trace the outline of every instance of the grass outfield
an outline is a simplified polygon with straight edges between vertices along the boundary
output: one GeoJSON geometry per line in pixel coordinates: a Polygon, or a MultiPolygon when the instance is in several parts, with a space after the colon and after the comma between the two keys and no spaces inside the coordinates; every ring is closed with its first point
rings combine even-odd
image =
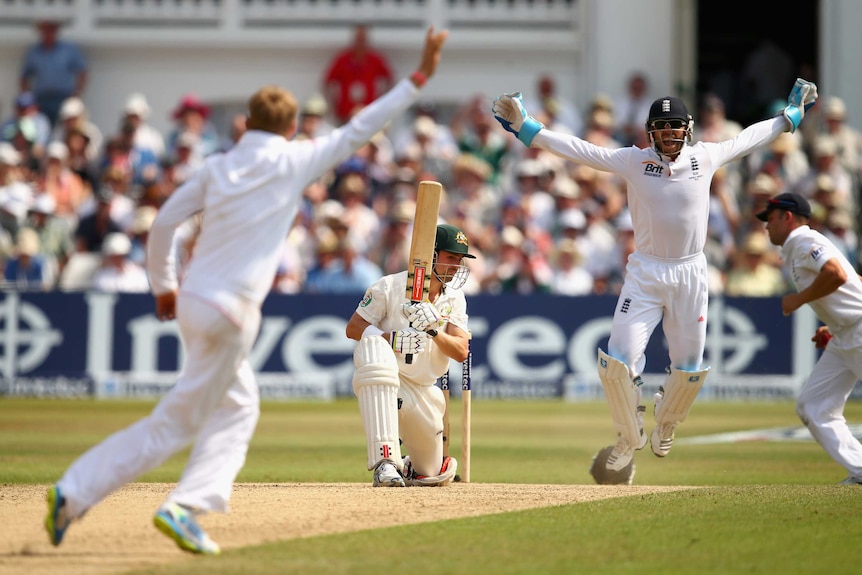
{"type": "MultiPolygon", "coordinates": [[[[858,573],[862,554],[862,488],[835,486],[847,474],[812,441],[757,441],[704,445],[683,442],[695,436],[767,428],[799,427],[792,403],[702,403],[695,404],[689,419],[679,429],[671,456],[661,461],[646,450],[637,456],[636,485],[708,485],[707,489],[615,499],[435,523],[296,540],[227,552],[216,560],[189,562],[139,573],[362,573],[402,571],[449,574],[487,572],[500,573],[858,573]]],[[[538,401],[473,400],[472,481],[481,483],[592,484],[587,471],[592,455],[613,438],[606,404],[538,401]]],[[[340,400],[334,403],[266,403],[239,482],[369,482],[362,428],[355,400],[340,400]]],[[[146,415],[154,404],[146,401],[28,400],[0,399],[0,484],[47,484],[55,482],[75,457],[108,434],[146,415]]],[[[186,454],[179,454],[160,468],[140,478],[143,482],[175,482],[179,476],[186,454]]],[[[460,454],[460,402],[452,405],[452,452],[460,454]]],[[[850,422],[862,423],[862,404],[852,402],[845,413],[850,422]]]]}

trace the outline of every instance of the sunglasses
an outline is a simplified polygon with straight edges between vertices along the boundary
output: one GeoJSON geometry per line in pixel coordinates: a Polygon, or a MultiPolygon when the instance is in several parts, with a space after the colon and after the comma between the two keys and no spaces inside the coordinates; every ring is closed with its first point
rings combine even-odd
{"type": "Polygon", "coordinates": [[[650,128],[653,130],[669,129],[676,130],[686,129],[688,125],[688,121],[681,119],[661,119],[659,120],[655,120],[650,123],[650,128]]]}

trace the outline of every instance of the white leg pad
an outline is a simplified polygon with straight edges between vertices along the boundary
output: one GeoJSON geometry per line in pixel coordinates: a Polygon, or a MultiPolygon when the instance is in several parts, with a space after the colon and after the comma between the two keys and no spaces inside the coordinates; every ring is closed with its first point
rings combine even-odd
{"type": "Polygon", "coordinates": [[[637,410],[641,397],[641,390],[633,381],[627,366],[622,362],[611,357],[599,349],[597,367],[599,376],[610,408],[612,420],[616,431],[619,435],[628,439],[633,446],[641,445],[641,427],[637,418],[637,410]]]}
{"type": "Polygon", "coordinates": [[[360,413],[364,426],[367,444],[368,469],[372,471],[381,460],[390,460],[401,471],[403,467],[399,438],[398,417],[398,395],[399,383],[398,364],[393,351],[381,336],[368,336],[360,340],[354,352],[354,364],[353,389],[358,399],[360,413]]]}
{"type": "Polygon", "coordinates": [[[687,371],[671,368],[671,372],[668,376],[663,387],[664,391],[660,400],[656,402],[655,413],[655,422],[660,425],[667,423],[679,423],[685,420],[696,398],[706,379],[709,368],[699,371],[687,371]]]}

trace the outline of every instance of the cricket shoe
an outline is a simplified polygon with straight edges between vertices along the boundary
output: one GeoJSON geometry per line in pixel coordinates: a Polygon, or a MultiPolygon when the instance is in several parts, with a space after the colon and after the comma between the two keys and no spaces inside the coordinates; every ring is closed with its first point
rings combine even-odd
{"type": "Polygon", "coordinates": [[[180,549],[193,553],[211,555],[216,555],[220,553],[219,545],[211,540],[204,530],[199,526],[192,511],[176,503],[164,503],[155,514],[153,521],[156,528],[175,542],[180,549]]]}
{"type": "Polygon", "coordinates": [[[391,461],[387,460],[383,460],[377,464],[374,470],[374,474],[373,487],[405,487],[406,485],[402,475],[391,461]]]}
{"type": "Polygon", "coordinates": [[[862,478],[852,477],[854,476],[848,476],[848,477],[839,483],[839,485],[862,485],[862,478]]]}
{"type": "Polygon", "coordinates": [[[55,546],[60,546],[66,531],[73,519],[68,516],[66,508],[66,500],[63,496],[59,487],[55,485],[48,490],[47,495],[48,512],[45,521],[45,526],[49,536],[50,542],[55,546]]]}
{"type": "Polygon", "coordinates": [[[423,486],[427,487],[442,486],[450,484],[455,478],[457,471],[457,461],[453,458],[449,456],[444,456],[442,466],[439,474],[435,476],[428,476],[417,474],[412,465],[408,456],[404,457],[405,469],[405,476],[407,485],[412,486],[423,486]]]}
{"type": "Polygon", "coordinates": [[[626,437],[619,436],[616,444],[607,458],[606,465],[607,469],[613,471],[620,471],[627,467],[633,460],[634,451],[642,449],[646,444],[647,438],[644,432],[643,425],[644,415],[647,408],[643,405],[639,405],[636,410],[636,414],[638,426],[638,443],[633,445],[626,437]]]}

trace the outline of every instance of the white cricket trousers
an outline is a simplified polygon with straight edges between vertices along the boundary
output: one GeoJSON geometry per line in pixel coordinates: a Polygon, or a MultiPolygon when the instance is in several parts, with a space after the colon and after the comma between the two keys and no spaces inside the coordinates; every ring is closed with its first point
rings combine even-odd
{"type": "MultiPolygon", "coordinates": [[[[862,481],[862,445],[854,436],[848,426],[843,413],[848,398],[858,380],[862,378],[862,348],[857,341],[843,343],[841,336],[836,336],[830,341],[798,395],[797,400],[797,414],[816,440],[835,461],[847,470],[850,476],[862,481]]],[[[854,339],[851,333],[848,338],[854,339]]]]}
{"type": "Polygon", "coordinates": [[[706,339],[708,300],[707,261],[703,253],[678,260],[665,260],[648,256],[635,252],[629,257],[624,284],[615,309],[608,347],[608,355],[625,363],[635,377],[642,373],[646,364],[645,350],[651,335],[661,321],[668,344],[669,360],[674,368],[686,370],[699,370],[702,364],[706,339]]]}
{"type": "Polygon", "coordinates": [[[234,480],[245,462],[246,452],[259,417],[259,394],[252,369],[247,359],[260,326],[261,314],[257,306],[249,305],[239,327],[207,302],[181,292],[177,304],[177,322],[187,358],[176,384],[162,399],[148,416],[109,437],[86,452],[73,463],[58,483],[72,517],[78,517],[114,491],[160,465],[173,455],[194,442],[194,446],[179,483],[166,500],[189,506],[204,512],[215,511],[226,512],[234,480]]]}

